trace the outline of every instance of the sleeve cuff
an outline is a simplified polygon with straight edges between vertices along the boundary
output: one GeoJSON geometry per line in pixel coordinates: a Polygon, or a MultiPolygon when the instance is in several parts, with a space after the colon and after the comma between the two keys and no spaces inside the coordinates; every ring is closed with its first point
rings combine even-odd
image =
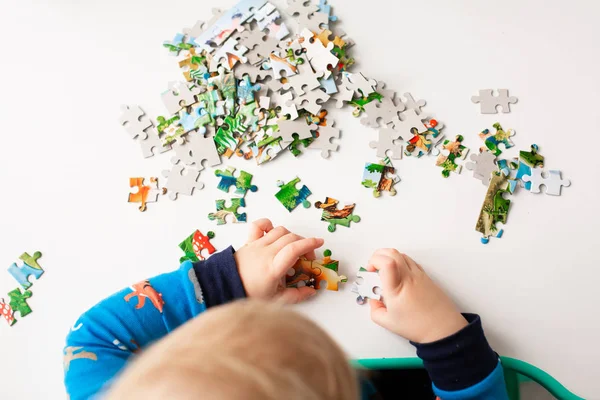
{"type": "Polygon", "coordinates": [[[207,307],[212,307],[227,303],[247,296],[241,280],[234,257],[235,250],[231,246],[226,249],[213,255],[205,261],[194,262],[194,270],[198,280],[204,296],[204,300],[207,307]]]}
{"type": "Polygon", "coordinates": [[[482,381],[492,373],[498,364],[498,356],[490,347],[484,334],[480,317],[476,314],[462,314],[469,324],[461,330],[450,336],[432,343],[422,344],[411,342],[416,348],[418,356],[422,359],[432,381],[437,389],[444,391],[458,391],[472,386],[482,381]]]}

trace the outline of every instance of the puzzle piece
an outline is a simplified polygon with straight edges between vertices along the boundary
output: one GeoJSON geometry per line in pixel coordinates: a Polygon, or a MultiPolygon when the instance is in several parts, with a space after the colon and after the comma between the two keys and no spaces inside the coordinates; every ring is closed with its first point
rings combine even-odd
{"type": "Polygon", "coordinates": [[[400,118],[394,122],[394,130],[398,132],[401,138],[407,138],[410,140],[413,136],[413,128],[416,128],[418,132],[423,132],[427,130],[423,122],[425,120],[429,117],[423,113],[417,114],[414,110],[410,109],[399,114],[400,118]]]}
{"type": "Polygon", "coordinates": [[[373,197],[379,198],[382,192],[389,192],[391,196],[395,196],[398,192],[394,189],[393,185],[400,181],[400,178],[395,173],[395,169],[392,165],[390,159],[386,157],[386,158],[378,163],[366,163],[364,169],[362,181],[361,183],[364,187],[373,189],[373,197]]]}
{"type": "Polygon", "coordinates": [[[477,154],[471,154],[470,159],[474,162],[467,162],[465,167],[469,170],[473,171],[473,177],[481,181],[484,186],[488,186],[490,182],[492,173],[498,171],[498,167],[495,162],[496,156],[488,151],[484,151],[477,154]]]}
{"type": "Polygon", "coordinates": [[[257,84],[252,84],[250,80],[249,76],[246,75],[238,82],[237,93],[238,102],[243,105],[255,102],[255,93],[261,89],[261,86],[257,84]]]}
{"type": "Polygon", "coordinates": [[[293,287],[301,287],[306,286],[318,289],[322,288],[321,282],[326,282],[326,290],[338,291],[339,283],[347,282],[346,276],[338,275],[339,261],[331,259],[331,250],[325,250],[323,260],[309,260],[304,257],[299,258],[291,269],[294,273],[286,275],[286,285],[288,288],[293,287]]]}
{"type": "Polygon", "coordinates": [[[174,145],[174,149],[176,156],[171,160],[175,164],[180,161],[187,165],[195,165],[198,170],[202,170],[204,168],[202,164],[203,161],[207,161],[207,165],[212,167],[221,164],[221,160],[213,137],[205,137],[199,133],[188,134],[185,138],[180,137],[174,145]]]}
{"type": "Polygon", "coordinates": [[[319,11],[323,13],[328,15],[329,21],[334,22],[338,20],[337,16],[332,15],[331,6],[327,4],[327,0],[320,0],[319,3],[319,11]]]}
{"type": "Polygon", "coordinates": [[[397,124],[399,120],[399,111],[396,105],[389,99],[386,101],[371,101],[363,106],[363,110],[366,116],[362,118],[360,122],[365,126],[376,128],[380,126],[379,120],[381,120],[381,125],[385,127],[389,124],[397,124]]]}
{"type": "Polygon", "coordinates": [[[499,156],[502,152],[499,147],[499,144],[504,144],[506,150],[514,146],[514,143],[509,139],[515,135],[515,131],[511,129],[504,131],[499,123],[496,123],[492,126],[497,130],[493,135],[488,129],[483,130],[479,135],[480,139],[484,140],[484,145],[480,149],[481,152],[488,150],[494,154],[495,156],[499,156]]]}
{"type": "Polygon", "coordinates": [[[234,194],[241,197],[245,196],[248,190],[255,192],[257,191],[257,187],[251,183],[253,175],[245,171],[240,171],[238,179],[234,175],[236,168],[232,167],[228,167],[225,171],[217,169],[214,174],[221,179],[217,187],[217,188],[228,193],[231,186],[235,186],[236,189],[234,194]]]}
{"type": "Polygon", "coordinates": [[[516,179],[522,181],[526,190],[530,190],[531,186],[531,182],[527,182],[523,181],[523,177],[531,174],[532,169],[537,168],[544,168],[544,157],[538,153],[539,148],[536,144],[532,144],[530,152],[524,151],[520,151],[519,156],[519,163],[517,172],[516,179]]]}
{"type": "Polygon", "coordinates": [[[42,252],[36,251],[32,257],[26,252],[22,254],[19,258],[23,263],[23,265],[19,266],[14,262],[8,269],[8,271],[19,284],[25,289],[27,289],[33,285],[29,281],[29,277],[32,276],[37,280],[43,275],[44,271],[40,266],[37,261],[42,256],[42,252]]]}
{"type": "Polygon", "coordinates": [[[162,172],[163,176],[167,179],[167,183],[165,186],[169,193],[169,198],[176,201],[178,194],[181,194],[191,196],[194,190],[195,189],[200,190],[204,187],[203,183],[197,181],[201,171],[190,168],[185,168],[181,165],[173,165],[170,171],[166,170],[162,172]]]}
{"type": "Polygon", "coordinates": [[[331,152],[337,152],[339,148],[339,145],[332,143],[331,139],[340,139],[340,130],[332,126],[318,126],[318,137],[313,140],[311,144],[312,149],[321,149],[321,156],[324,158],[329,158],[331,152]]]}
{"type": "Polygon", "coordinates": [[[278,122],[278,127],[279,129],[276,134],[281,137],[284,142],[292,142],[294,139],[293,134],[298,134],[298,139],[306,139],[312,137],[312,131],[317,129],[317,126],[313,124],[308,125],[305,119],[298,119],[296,120],[282,120],[278,122]]]}
{"type": "Polygon", "coordinates": [[[179,262],[182,263],[187,260],[194,262],[197,262],[205,259],[202,254],[202,250],[206,250],[209,255],[213,254],[216,250],[209,240],[215,237],[214,232],[210,231],[205,236],[198,230],[196,230],[182,242],[179,245],[180,249],[186,254],[180,258],[179,262]]]}
{"type": "Polygon", "coordinates": [[[197,102],[196,96],[203,92],[207,89],[205,88],[182,82],[171,82],[168,89],[164,92],[161,95],[162,100],[169,114],[177,114],[184,106],[190,106],[197,102]]]}
{"type": "Polygon", "coordinates": [[[169,54],[173,56],[177,56],[181,50],[191,49],[192,44],[188,43],[184,43],[186,38],[184,34],[177,33],[171,41],[164,41],[162,46],[169,50],[169,54]]]}
{"type": "Polygon", "coordinates": [[[0,297],[0,314],[6,321],[9,325],[10,326],[14,325],[16,322],[13,311],[9,304],[5,303],[4,299],[0,297]]]}
{"type": "Polygon", "coordinates": [[[229,38],[225,43],[216,50],[210,63],[209,72],[216,72],[221,65],[230,71],[238,62],[244,64],[249,60],[243,55],[248,52],[248,48],[239,44],[237,40],[233,38],[229,38]]]}
{"type": "Polygon", "coordinates": [[[209,220],[217,220],[217,224],[220,225],[226,224],[226,217],[231,214],[234,218],[233,223],[245,223],[247,220],[247,213],[241,213],[243,214],[238,213],[238,208],[247,206],[244,198],[232,198],[230,201],[232,205],[228,206],[224,205],[226,201],[222,199],[216,201],[216,205],[217,213],[210,213],[208,216],[209,220]]]}
{"type": "MultiPolygon", "coordinates": [[[[293,101],[298,109],[303,109],[314,115],[318,114],[321,110],[324,103],[329,100],[330,96],[326,94],[326,93],[319,89],[315,89],[308,92],[301,96],[296,97],[293,101]]],[[[289,102],[285,105],[290,106],[292,102],[289,102]]]]}
{"type": "Polygon", "coordinates": [[[404,154],[407,156],[415,156],[419,158],[427,154],[439,155],[439,151],[437,147],[439,143],[445,137],[441,132],[443,125],[434,119],[430,119],[425,125],[427,129],[420,133],[417,128],[412,128],[411,131],[412,136],[408,141],[404,154]]]}
{"type": "Polygon", "coordinates": [[[299,189],[296,188],[296,184],[300,182],[300,178],[297,177],[289,182],[284,184],[284,183],[280,181],[276,182],[280,189],[275,195],[278,201],[290,212],[294,210],[298,205],[302,204],[304,208],[310,207],[310,202],[306,199],[313,193],[304,185],[299,189]]]}
{"type": "MultiPolygon", "coordinates": [[[[212,124],[213,120],[210,114],[208,113],[203,104],[198,103],[191,106],[191,113],[186,109],[181,110],[179,118],[173,122],[175,126],[178,125],[184,130],[176,137],[180,137],[189,132],[198,129],[198,133],[202,135],[206,134],[206,125],[212,124]]],[[[173,139],[170,143],[174,141],[173,139]]]]}
{"type": "Polygon", "coordinates": [[[327,25],[329,20],[329,15],[319,11],[319,7],[306,0],[288,0],[288,6],[285,10],[288,14],[296,19],[300,28],[306,28],[311,31],[319,32],[322,25],[327,25]]]}
{"type": "Polygon", "coordinates": [[[498,95],[494,96],[493,89],[485,89],[483,90],[479,90],[479,95],[470,97],[474,104],[480,103],[480,112],[483,114],[498,114],[497,106],[501,106],[503,113],[510,113],[510,104],[515,104],[518,100],[516,97],[508,95],[508,89],[498,89],[498,95]]]}
{"type": "Polygon", "coordinates": [[[128,202],[133,203],[140,203],[139,210],[143,212],[147,209],[146,203],[157,202],[159,195],[163,195],[166,194],[166,188],[158,188],[158,178],[152,177],[148,180],[150,181],[149,185],[144,185],[144,177],[137,177],[133,178],[130,178],[130,188],[138,188],[135,192],[129,193],[128,202]]]}
{"type": "Polygon", "coordinates": [[[171,145],[162,143],[158,133],[154,127],[148,127],[145,132],[148,138],[142,139],[140,135],[137,141],[140,146],[141,151],[144,158],[148,158],[154,156],[154,149],[158,149],[158,153],[164,153],[171,150],[171,145]]]}
{"type": "Polygon", "coordinates": [[[407,110],[408,109],[415,110],[416,114],[420,114],[422,110],[420,109],[426,105],[426,101],[421,99],[417,101],[415,101],[412,95],[412,94],[407,92],[407,93],[402,94],[406,100],[400,100],[407,110]]]}
{"type": "Polygon", "coordinates": [[[308,62],[297,66],[298,73],[288,78],[285,78],[285,82],[282,87],[284,91],[293,88],[296,96],[301,96],[314,89],[318,88],[321,84],[319,79],[324,73],[315,73],[308,62]]]}
{"type": "Polygon", "coordinates": [[[367,80],[361,72],[356,73],[342,72],[342,80],[341,86],[342,86],[349,90],[353,90],[355,94],[361,97],[365,97],[370,95],[371,93],[375,92],[375,87],[377,86],[377,82],[373,79],[367,80]]]}
{"type": "Polygon", "coordinates": [[[358,305],[362,305],[366,303],[366,299],[369,298],[376,300],[381,300],[381,295],[375,292],[377,288],[381,289],[382,287],[380,276],[377,272],[370,272],[365,270],[361,268],[357,273],[357,277],[361,281],[357,280],[352,286],[351,291],[359,295],[356,300],[358,305]]]}
{"type": "Polygon", "coordinates": [[[119,117],[119,121],[124,128],[128,132],[132,139],[138,138],[141,140],[147,139],[146,129],[152,126],[152,121],[146,116],[144,111],[137,105],[133,106],[123,105],[121,107],[121,116],[119,117]]]}
{"type": "Polygon", "coordinates": [[[324,202],[316,202],[315,207],[323,210],[321,220],[329,223],[328,230],[330,232],[334,232],[337,225],[349,227],[351,222],[359,223],[361,219],[360,216],[354,214],[355,203],[346,204],[341,210],[337,208],[339,201],[330,197],[326,197],[324,202]]]}
{"type": "Polygon", "coordinates": [[[11,325],[17,322],[16,318],[14,316],[14,312],[19,312],[21,319],[32,312],[32,310],[26,300],[32,296],[32,292],[28,290],[21,292],[21,288],[17,288],[7,293],[10,300],[9,305],[12,311],[13,317],[12,324],[7,318],[7,322],[11,325]]]}
{"type": "Polygon", "coordinates": [[[540,186],[543,185],[547,188],[545,192],[548,195],[561,196],[561,186],[569,187],[571,183],[570,180],[563,180],[561,177],[561,172],[557,170],[549,170],[547,179],[543,177],[543,168],[533,168],[531,171],[531,175],[523,175],[522,180],[528,184],[529,184],[531,193],[541,193],[540,186]]]}
{"type": "Polygon", "coordinates": [[[469,151],[469,149],[462,145],[463,137],[462,135],[456,135],[455,141],[445,140],[443,144],[443,152],[437,157],[436,166],[443,167],[442,176],[446,178],[449,177],[451,172],[454,172],[460,174],[462,166],[456,163],[457,160],[465,158],[469,151]]]}
{"type": "Polygon", "coordinates": [[[402,159],[402,146],[399,142],[400,137],[399,133],[389,128],[383,128],[378,130],[378,137],[379,141],[371,141],[368,146],[373,149],[377,149],[377,157],[383,158],[387,157],[387,152],[390,151],[390,159],[402,159]]]}
{"type": "Polygon", "coordinates": [[[482,234],[481,242],[487,245],[490,236],[501,237],[504,229],[500,229],[497,225],[499,223],[506,224],[507,217],[511,201],[502,197],[506,193],[511,193],[511,189],[514,185],[511,186],[507,177],[497,172],[492,174],[491,180],[476,224],[476,230],[482,234]]]}
{"type": "MultiPolygon", "coordinates": [[[[318,40],[311,30],[307,29],[303,29],[300,35],[301,39],[300,40],[302,46],[306,51],[306,56],[310,64],[317,74],[322,74],[322,78],[327,78],[331,75],[331,71],[337,66],[339,59],[332,52],[334,45],[332,41],[325,47],[322,42],[318,40]]],[[[320,29],[316,29],[315,32],[320,32],[320,29]]]]}

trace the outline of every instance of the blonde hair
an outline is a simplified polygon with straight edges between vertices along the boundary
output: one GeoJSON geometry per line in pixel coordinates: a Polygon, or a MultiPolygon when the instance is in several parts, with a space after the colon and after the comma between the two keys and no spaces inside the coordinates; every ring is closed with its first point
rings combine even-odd
{"type": "Polygon", "coordinates": [[[312,321],[282,305],[246,300],[215,308],[192,320],[150,348],[129,366],[108,393],[108,399],[114,400],[157,399],[213,399],[217,400],[244,399],[328,400],[333,399],[356,400],[359,396],[357,379],[343,352],[330,336],[312,321]]]}

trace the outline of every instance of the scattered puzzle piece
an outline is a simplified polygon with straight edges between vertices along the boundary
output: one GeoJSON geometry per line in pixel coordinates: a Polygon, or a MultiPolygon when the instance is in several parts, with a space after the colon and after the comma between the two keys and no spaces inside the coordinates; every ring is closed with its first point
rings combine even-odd
{"type": "Polygon", "coordinates": [[[369,298],[376,300],[381,300],[381,295],[376,290],[382,287],[380,276],[377,272],[370,272],[362,268],[357,273],[357,281],[352,286],[351,291],[358,294],[357,300],[357,304],[362,305],[366,303],[366,299],[369,298]]]}
{"type": "Polygon", "coordinates": [[[238,213],[238,208],[247,206],[244,198],[232,198],[230,201],[231,205],[227,207],[225,205],[226,200],[216,200],[216,205],[217,213],[210,213],[207,217],[211,220],[216,220],[218,225],[222,225],[227,223],[226,219],[227,215],[232,215],[234,219],[233,222],[236,223],[243,223],[247,221],[247,213],[241,213],[243,214],[238,213]]]}
{"type": "Polygon", "coordinates": [[[511,129],[504,131],[499,123],[495,123],[493,126],[497,131],[493,134],[487,129],[483,130],[479,135],[480,139],[484,140],[484,146],[480,147],[480,152],[488,150],[496,156],[499,156],[502,152],[499,147],[500,144],[504,144],[506,150],[514,146],[514,144],[510,138],[515,135],[515,131],[511,129]]]}
{"type": "Polygon", "coordinates": [[[511,201],[502,197],[506,193],[511,193],[514,189],[514,185],[510,185],[509,179],[501,173],[495,172],[492,176],[476,225],[476,230],[482,234],[481,242],[487,245],[490,236],[501,237],[503,233],[503,229],[498,228],[497,223],[506,224],[507,217],[511,201]]]}
{"type": "Polygon", "coordinates": [[[463,137],[462,135],[457,135],[455,141],[445,140],[443,144],[444,154],[440,154],[436,162],[436,166],[443,167],[442,176],[446,178],[449,177],[451,172],[460,173],[462,166],[457,164],[456,160],[465,158],[469,151],[466,147],[462,145],[463,137]]]}
{"type": "Polygon", "coordinates": [[[532,169],[544,167],[544,157],[538,153],[539,148],[536,144],[532,144],[529,151],[520,151],[519,156],[519,163],[517,171],[516,179],[520,180],[524,183],[524,187],[527,191],[531,189],[531,182],[526,182],[523,180],[524,176],[532,175],[532,169]]]}
{"type": "Polygon", "coordinates": [[[14,325],[16,322],[13,311],[9,304],[5,303],[4,299],[0,298],[0,314],[6,321],[9,325],[10,326],[14,325]]]}
{"type": "Polygon", "coordinates": [[[376,156],[382,158],[387,157],[388,152],[391,159],[402,159],[402,146],[400,143],[400,134],[392,129],[388,128],[381,128],[378,132],[378,141],[371,141],[368,146],[373,149],[377,149],[376,156]]]}
{"type": "Polygon", "coordinates": [[[316,202],[315,207],[323,210],[321,220],[329,223],[328,230],[330,232],[334,232],[337,225],[349,227],[351,222],[359,223],[361,219],[360,216],[354,214],[355,203],[346,204],[341,210],[337,208],[339,201],[330,197],[326,197],[324,202],[316,202]]]}
{"type": "Polygon", "coordinates": [[[332,139],[340,139],[340,130],[336,128],[332,126],[318,126],[318,137],[313,140],[311,144],[311,149],[317,149],[321,150],[321,156],[324,158],[329,158],[331,152],[337,152],[339,148],[339,145],[332,143],[332,139]]]}
{"type": "Polygon", "coordinates": [[[469,170],[473,170],[473,177],[481,181],[484,186],[488,186],[492,176],[492,173],[498,171],[498,167],[495,162],[496,156],[490,152],[486,150],[478,154],[471,154],[470,159],[474,162],[467,162],[465,166],[469,170]]]}
{"type": "Polygon", "coordinates": [[[121,124],[130,135],[132,139],[138,138],[141,140],[147,139],[146,129],[152,126],[152,121],[146,116],[144,111],[138,105],[132,106],[124,105],[120,107],[122,113],[119,120],[121,124]]]}
{"type": "Polygon", "coordinates": [[[548,195],[561,196],[561,189],[563,186],[567,187],[571,184],[570,180],[563,180],[561,177],[561,172],[557,170],[552,170],[548,171],[548,177],[544,179],[542,168],[535,168],[531,170],[531,175],[523,175],[522,180],[528,184],[529,184],[531,193],[540,193],[541,191],[540,187],[544,185],[546,189],[545,193],[548,195]]]}
{"type": "Polygon", "coordinates": [[[137,188],[137,190],[131,193],[129,193],[128,202],[133,203],[140,203],[139,210],[143,212],[147,210],[147,203],[153,202],[157,202],[159,195],[163,195],[166,194],[166,188],[158,188],[158,178],[152,177],[149,179],[150,183],[149,185],[144,185],[144,177],[136,177],[134,178],[130,178],[130,188],[137,188]]]}
{"type": "Polygon", "coordinates": [[[204,187],[203,183],[197,181],[200,174],[200,171],[190,168],[185,168],[181,165],[173,165],[170,171],[166,170],[162,172],[163,176],[168,179],[165,186],[169,193],[169,198],[176,201],[178,194],[181,194],[191,196],[194,190],[195,189],[200,190],[204,187]]]}
{"type": "MultiPolygon", "coordinates": [[[[16,288],[8,293],[8,296],[10,299],[9,305],[13,312],[13,319],[14,317],[14,312],[19,312],[21,319],[32,312],[30,307],[27,303],[27,299],[32,296],[32,292],[28,290],[21,292],[21,288],[16,288]]],[[[15,317],[13,324],[17,321],[15,317]]]]}
{"type": "Polygon", "coordinates": [[[508,95],[508,89],[498,89],[498,96],[494,95],[493,89],[485,89],[483,90],[479,90],[479,95],[470,97],[474,104],[480,103],[480,112],[483,114],[498,114],[497,106],[501,107],[503,113],[510,113],[510,104],[515,104],[518,100],[516,97],[508,95]]]}
{"type": "Polygon", "coordinates": [[[206,250],[209,255],[213,254],[216,250],[210,242],[210,239],[214,238],[215,234],[211,230],[205,236],[198,230],[197,230],[179,244],[180,249],[186,254],[180,258],[179,262],[182,263],[187,260],[194,262],[206,259],[202,254],[202,250],[206,250]]]}
{"type": "Polygon", "coordinates": [[[242,197],[246,195],[247,191],[256,192],[257,190],[257,186],[250,184],[254,175],[242,170],[237,178],[234,176],[235,168],[233,167],[227,167],[226,171],[218,170],[215,171],[215,175],[221,178],[217,188],[228,193],[231,186],[235,186],[235,195],[242,197]]]}
{"type": "Polygon", "coordinates": [[[293,211],[298,205],[302,204],[304,208],[310,207],[310,202],[306,199],[313,193],[304,185],[299,189],[296,188],[296,184],[300,182],[300,178],[297,177],[289,182],[284,184],[284,183],[278,180],[277,184],[281,189],[274,195],[277,199],[289,212],[293,211]]]}
{"type": "Polygon", "coordinates": [[[37,261],[42,256],[42,252],[36,251],[32,257],[26,252],[19,257],[24,264],[21,267],[14,263],[8,268],[8,271],[13,277],[24,289],[28,289],[33,284],[29,281],[29,277],[32,276],[37,280],[43,275],[44,271],[39,265],[37,261]]]}
{"type": "Polygon", "coordinates": [[[326,290],[338,291],[339,283],[347,282],[347,278],[342,275],[338,275],[339,261],[331,259],[331,250],[325,250],[323,260],[309,260],[302,256],[292,268],[294,273],[286,275],[286,287],[299,287],[306,286],[318,289],[322,288],[321,282],[326,282],[326,290]]]}
{"type": "Polygon", "coordinates": [[[373,196],[377,198],[380,197],[382,192],[389,192],[390,196],[395,196],[397,193],[396,189],[392,186],[401,180],[395,173],[395,168],[393,167],[388,157],[378,163],[366,163],[364,168],[362,184],[364,187],[373,189],[373,196]]]}

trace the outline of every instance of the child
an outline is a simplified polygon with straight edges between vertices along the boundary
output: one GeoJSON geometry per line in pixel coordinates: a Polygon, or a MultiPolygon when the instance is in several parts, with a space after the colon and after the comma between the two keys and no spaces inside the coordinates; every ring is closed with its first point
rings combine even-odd
{"type": "MultiPolygon", "coordinates": [[[[64,352],[65,384],[71,400],[86,399],[108,393],[108,398],[231,399],[359,399],[355,376],[340,349],[327,334],[311,322],[287,309],[266,302],[296,303],[317,293],[311,288],[285,288],[283,277],[300,256],[315,259],[315,250],[323,245],[323,239],[301,237],[282,227],[274,228],[270,220],[262,219],[251,224],[248,243],[236,252],[231,247],[199,263],[184,262],[177,271],[161,275],[139,283],[104,300],[82,315],[69,334],[64,352]],[[198,318],[207,309],[246,297],[254,300],[215,309],[198,318]],[[132,355],[144,349],[117,380],[132,355]],[[183,324],[185,325],[163,340],[158,341],[183,324]]],[[[430,375],[435,393],[443,399],[508,399],[499,360],[486,341],[479,317],[473,314],[460,314],[455,305],[412,259],[392,249],[380,249],[373,254],[368,265],[369,270],[379,270],[385,302],[370,300],[372,318],[375,323],[410,340],[430,375]]],[[[402,398],[402,383],[398,383],[398,398],[402,398]]]]}

